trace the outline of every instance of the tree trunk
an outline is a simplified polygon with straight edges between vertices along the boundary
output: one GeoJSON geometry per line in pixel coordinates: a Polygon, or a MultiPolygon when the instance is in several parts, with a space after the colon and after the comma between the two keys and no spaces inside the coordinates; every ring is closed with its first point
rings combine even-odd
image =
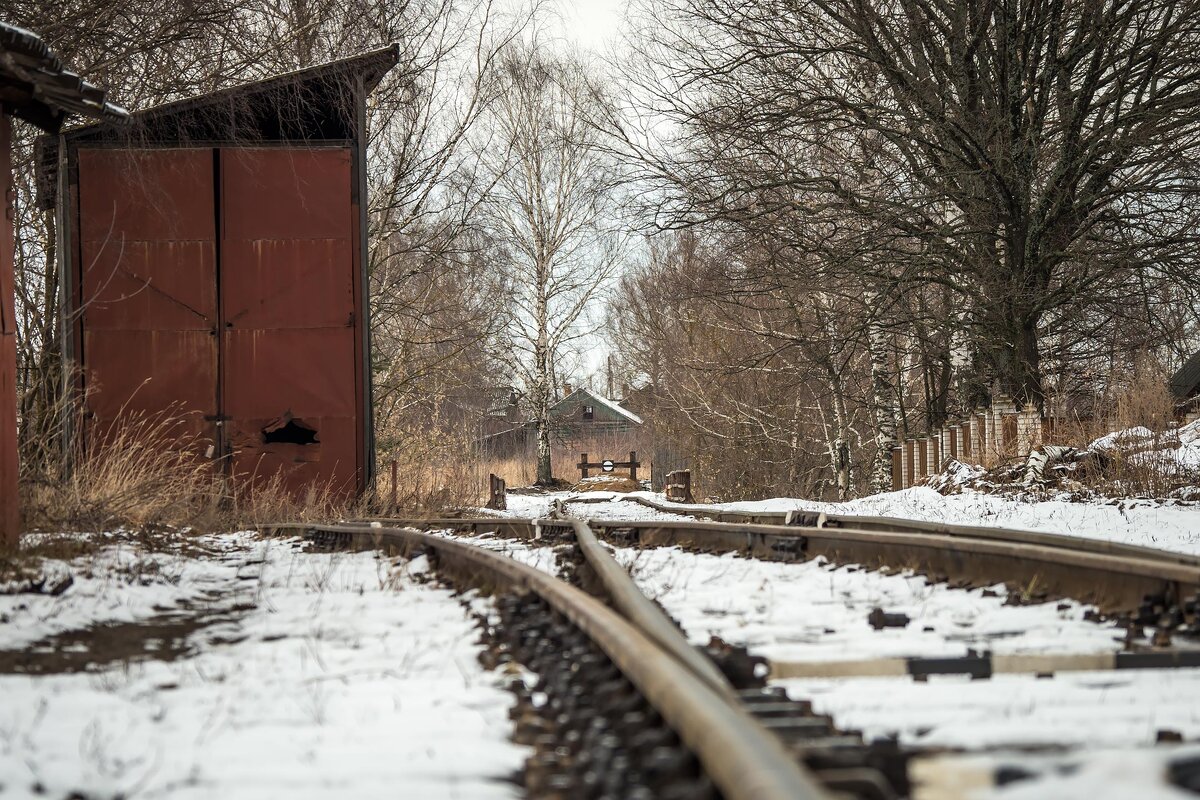
{"type": "Polygon", "coordinates": [[[1040,352],[1038,338],[1038,317],[1032,313],[1013,313],[1002,321],[995,321],[993,329],[1001,337],[989,343],[986,350],[996,388],[1002,394],[1009,396],[1020,409],[1030,407],[1041,410],[1044,403],[1044,390],[1040,364],[1040,352]]]}
{"type": "MultiPolygon", "coordinates": [[[[871,362],[872,388],[872,412],[877,450],[871,472],[871,486],[875,493],[890,491],[892,487],[892,452],[897,442],[897,420],[894,400],[895,394],[888,354],[888,334],[878,319],[874,316],[868,324],[868,344],[871,362]]],[[[876,298],[872,297],[868,299],[873,306],[876,298]]]]}
{"type": "Polygon", "coordinates": [[[547,421],[543,421],[547,415],[538,415],[542,417],[537,424],[537,485],[548,486],[553,483],[549,425],[547,421]]]}
{"type": "MultiPolygon", "coordinates": [[[[546,280],[540,280],[535,311],[538,326],[537,339],[534,350],[535,417],[537,445],[537,470],[536,485],[550,486],[553,482],[550,434],[550,410],[555,378],[549,342],[548,302],[545,293],[546,280]]],[[[545,270],[539,269],[539,275],[545,270]]]]}

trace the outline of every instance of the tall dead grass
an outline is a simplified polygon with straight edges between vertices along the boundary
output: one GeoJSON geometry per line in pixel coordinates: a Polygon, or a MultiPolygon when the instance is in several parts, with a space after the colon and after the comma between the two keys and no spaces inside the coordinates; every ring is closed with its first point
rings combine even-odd
{"type": "MultiPolygon", "coordinates": [[[[626,433],[622,434],[602,434],[591,437],[575,439],[568,442],[559,441],[552,444],[551,453],[552,470],[555,478],[574,484],[580,480],[581,474],[578,464],[582,453],[587,453],[589,462],[597,462],[607,459],[622,461],[627,459],[631,451],[637,451],[641,467],[638,472],[639,480],[651,478],[652,447],[645,437],[626,433]]],[[[536,480],[536,453],[531,450],[522,453],[501,457],[478,456],[483,479],[491,472],[504,479],[509,487],[531,486],[536,480]]]]}
{"type": "Polygon", "coordinates": [[[1175,456],[1180,444],[1175,413],[1175,402],[1168,388],[1168,371],[1160,362],[1148,356],[1138,359],[1127,381],[1115,384],[1096,407],[1108,410],[1089,419],[1057,419],[1051,442],[1082,448],[1105,437],[1103,469],[1087,474],[1085,484],[1107,495],[1126,496],[1164,497],[1183,486],[1200,486],[1200,470],[1179,464],[1175,456]]]}
{"type": "Polygon", "coordinates": [[[122,526],[137,527],[184,524],[211,519],[220,509],[220,489],[212,477],[211,463],[202,455],[203,444],[189,430],[189,418],[170,409],[156,414],[129,413],[113,425],[97,446],[86,452],[76,447],[68,463],[58,465],[54,473],[22,478],[22,505],[25,530],[86,531],[106,530],[122,526]]]}

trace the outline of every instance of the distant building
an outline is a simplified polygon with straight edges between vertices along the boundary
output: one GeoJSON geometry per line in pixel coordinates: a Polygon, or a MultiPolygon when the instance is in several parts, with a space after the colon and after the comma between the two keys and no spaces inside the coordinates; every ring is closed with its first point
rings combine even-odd
{"type": "Polygon", "coordinates": [[[641,417],[620,405],[617,401],[606,398],[588,388],[581,388],[568,392],[564,392],[565,396],[551,407],[552,435],[567,440],[603,435],[625,434],[640,428],[644,422],[641,417]]]}
{"type": "Polygon", "coordinates": [[[1200,350],[1189,358],[1186,362],[1172,377],[1169,384],[1169,388],[1176,405],[1177,412],[1188,421],[1200,418],[1200,350]]]}
{"type": "MultiPolygon", "coordinates": [[[[552,447],[568,451],[598,444],[619,455],[635,449],[643,424],[642,418],[619,403],[587,388],[575,388],[565,383],[562,397],[550,409],[552,447]]],[[[481,423],[480,447],[487,453],[500,457],[531,455],[535,447],[536,425],[517,409],[518,394],[513,390],[506,404],[501,396],[481,423]]]]}

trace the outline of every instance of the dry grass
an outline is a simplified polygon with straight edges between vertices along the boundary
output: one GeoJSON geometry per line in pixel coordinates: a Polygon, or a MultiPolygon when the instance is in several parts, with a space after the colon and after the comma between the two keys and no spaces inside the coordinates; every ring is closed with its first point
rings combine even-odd
{"type": "Polygon", "coordinates": [[[438,453],[431,457],[418,458],[412,452],[380,454],[377,459],[376,487],[370,505],[388,512],[405,511],[420,515],[464,507],[481,505],[486,499],[488,480],[488,467],[467,450],[464,455],[438,453]],[[395,481],[393,482],[393,462],[395,466],[395,481]]]}
{"type": "Polygon", "coordinates": [[[187,418],[166,412],[152,415],[131,414],[109,431],[101,446],[88,453],[75,452],[72,469],[61,468],[59,476],[24,479],[22,497],[25,530],[46,531],[96,531],[122,527],[141,527],[178,524],[209,518],[219,510],[220,494],[212,476],[210,462],[199,453],[200,443],[187,432],[187,418]]]}
{"type": "MultiPolygon", "coordinates": [[[[581,477],[578,465],[582,453],[588,453],[589,462],[598,462],[605,458],[620,461],[628,459],[630,451],[637,451],[642,466],[638,474],[639,479],[648,479],[651,474],[651,451],[648,444],[639,440],[634,434],[608,434],[562,443],[556,443],[550,448],[553,476],[574,485],[581,477]]],[[[536,454],[532,450],[527,453],[501,458],[480,457],[479,461],[483,479],[491,472],[503,478],[510,487],[532,486],[536,479],[536,454]]]]}
{"type": "Polygon", "coordinates": [[[1119,438],[1112,447],[1106,449],[1103,469],[1086,475],[1085,485],[1107,496],[1164,497],[1183,486],[1200,485],[1200,473],[1194,470],[1181,469],[1174,459],[1174,452],[1179,446],[1175,417],[1175,403],[1168,389],[1168,372],[1161,364],[1147,356],[1138,361],[1128,382],[1117,386],[1099,405],[1110,412],[1088,420],[1057,420],[1051,442],[1081,448],[1114,432],[1143,428],[1149,433],[1119,438]]]}

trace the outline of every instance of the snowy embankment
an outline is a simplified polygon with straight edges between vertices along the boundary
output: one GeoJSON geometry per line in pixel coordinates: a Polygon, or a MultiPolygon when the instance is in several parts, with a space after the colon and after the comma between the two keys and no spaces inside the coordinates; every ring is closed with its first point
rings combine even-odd
{"type": "MultiPolygon", "coordinates": [[[[129,544],[69,563],[77,582],[60,596],[0,595],[0,635],[5,650],[39,639],[48,646],[22,649],[21,664],[0,675],[0,783],[4,797],[79,796],[263,797],[368,796],[489,798],[520,796],[512,780],[528,752],[509,741],[511,695],[500,686],[504,676],[484,670],[478,662],[477,632],[459,597],[421,580],[425,562],[384,559],[373,553],[312,553],[291,540],[264,540],[242,534],[194,539],[209,555],[147,555],[129,544]],[[96,629],[93,643],[73,635],[71,647],[99,650],[100,639],[116,637],[127,648],[120,658],[88,665],[89,655],[63,661],[51,637],[74,627],[103,621],[125,623],[96,629]],[[149,559],[160,569],[131,577],[125,566],[149,559]],[[177,640],[153,640],[166,627],[177,640]]],[[[485,613],[491,604],[474,598],[472,608],[485,613]]]]}

